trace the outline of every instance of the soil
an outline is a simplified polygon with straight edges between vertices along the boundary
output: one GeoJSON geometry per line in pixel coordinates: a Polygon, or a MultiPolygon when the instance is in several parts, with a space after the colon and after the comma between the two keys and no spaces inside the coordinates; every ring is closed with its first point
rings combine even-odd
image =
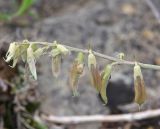
{"type": "MultiPolygon", "coordinates": [[[[97,51],[108,55],[115,56],[120,52],[125,53],[125,59],[130,60],[135,60],[147,63],[160,65],[160,25],[150,9],[144,0],[75,0],[39,0],[30,10],[30,12],[34,13],[34,16],[26,15],[17,19],[13,25],[1,23],[0,28],[0,39],[2,48],[7,48],[9,44],[14,41],[21,41],[25,39],[33,41],[43,41],[52,42],[56,40],[61,43],[68,45],[86,49],[89,44],[97,51]]],[[[76,98],[72,97],[72,93],[68,81],[68,76],[71,63],[75,56],[74,52],[71,56],[64,58],[60,77],[54,78],[51,71],[51,58],[45,56],[38,60],[37,64],[38,74],[38,89],[41,95],[42,101],[41,111],[47,113],[60,116],[105,114],[114,113],[119,113],[134,112],[138,111],[138,107],[133,102],[134,95],[133,86],[133,68],[128,66],[118,66],[114,69],[108,91],[108,96],[109,102],[107,106],[104,106],[95,90],[91,85],[89,79],[89,74],[87,68],[85,70],[85,75],[80,79],[79,86],[79,90],[80,96],[76,98]]],[[[160,104],[159,100],[160,98],[159,91],[160,93],[160,72],[146,69],[144,69],[143,72],[147,90],[148,97],[146,103],[142,106],[142,110],[154,109],[159,108],[160,104]]],[[[57,129],[90,129],[119,128],[131,129],[127,125],[122,123],[114,126],[110,125],[94,124],[71,126],[68,127],[64,126],[53,126],[50,128],[57,129]]],[[[153,122],[144,122],[140,123],[133,128],[139,129],[144,127],[146,129],[158,129],[160,121],[156,120],[153,122]]],[[[15,10],[8,1],[2,0],[0,3],[0,10],[5,13],[6,7],[10,10],[15,10]]],[[[109,61],[98,59],[98,65],[101,70],[109,61]]],[[[156,5],[160,4],[158,1],[156,5]]]]}

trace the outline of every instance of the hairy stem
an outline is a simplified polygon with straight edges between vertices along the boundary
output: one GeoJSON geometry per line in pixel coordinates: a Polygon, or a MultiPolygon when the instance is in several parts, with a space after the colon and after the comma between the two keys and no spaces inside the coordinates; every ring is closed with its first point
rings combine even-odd
{"type": "MultiPolygon", "coordinates": [[[[123,58],[123,60],[118,58],[102,54],[95,51],[93,51],[94,55],[101,58],[106,59],[112,61],[117,63],[115,64],[122,64],[131,65],[131,66],[135,65],[135,61],[130,61],[124,60],[123,58]]],[[[136,61],[142,68],[157,70],[160,70],[160,66],[156,65],[148,64],[146,64],[139,62],[136,61]]],[[[82,49],[74,47],[72,47],[67,45],[63,45],[71,51],[77,52],[81,52],[85,54],[89,54],[88,53],[89,50],[85,49],[82,49]]],[[[57,44],[46,42],[27,42],[30,43],[42,45],[54,46],[57,44]]],[[[27,44],[23,42],[22,44],[27,44]]]]}

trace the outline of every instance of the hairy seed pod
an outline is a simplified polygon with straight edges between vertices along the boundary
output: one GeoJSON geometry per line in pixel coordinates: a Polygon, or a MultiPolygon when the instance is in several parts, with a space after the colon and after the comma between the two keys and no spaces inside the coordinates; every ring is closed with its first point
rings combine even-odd
{"type": "Polygon", "coordinates": [[[61,55],[56,55],[58,56],[52,57],[52,72],[53,76],[57,78],[59,76],[61,69],[61,55]]]}
{"type": "Polygon", "coordinates": [[[137,64],[135,64],[134,69],[134,81],[135,95],[135,102],[140,105],[144,103],[146,99],[146,94],[145,85],[143,77],[140,66],[137,64]]]}
{"type": "Polygon", "coordinates": [[[91,72],[91,67],[92,65],[95,69],[97,64],[96,62],[96,58],[92,51],[90,49],[88,57],[88,67],[91,72]]]}
{"type": "Polygon", "coordinates": [[[100,92],[101,87],[102,83],[100,74],[98,70],[97,65],[96,58],[92,51],[93,50],[89,50],[88,61],[88,67],[91,74],[91,82],[93,86],[94,86],[98,93],[99,92],[100,92]]]}
{"type": "Polygon", "coordinates": [[[96,68],[98,67],[94,67],[93,63],[91,66],[91,82],[93,86],[94,86],[98,93],[99,92],[100,92],[102,85],[101,75],[100,74],[98,69],[96,68]]]}
{"type": "Polygon", "coordinates": [[[108,101],[106,91],[109,81],[111,77],[112,65],[108,64],[110,65],[107,65],[103,73],[102,75],[101,73],[102,85],[100,92],[101,97],[105,104],[107,104],[108,101]]]}
{"type": "Polygon", "coordinates": [[[67,48],[60,44],[57,44],[57,42],[55,40],[53,44],[55,45],[50,53],[50,54],[52,58],[52,70],[53,76],[58,77],[60,73],[61,68],[61,64],[62,56],[65,55],[69,54],[69,50],[67,48]]]}
{"type": "Polygon", "coordinates": [[[80,77],[83,72],[84,66],[84,64],[79,64],[76,62],[74,62],[70,71],[70,83],[73,93],[74,96],[78,96],[78,82],[80,77]]]}
{"type": "Polygon", "coordinates": [[[37,76],[35,63],[35,59],[33,50],[31,46],[31,44],[27,49],[27,62],[29,66],[30,71],[35,80],[37,80],[37,76]]]}
{"type": "Polygon", "coordinates": [[[84,54],[80,52],[81,53],[78,53],[77,57],[74,61],[71,68],[70,73],[70,83],[73,93],[74,96],[78,96],[78,83],[79,79],[83,72],[84,66],[84,62],[83,64],[84,58],[84,54]]]}

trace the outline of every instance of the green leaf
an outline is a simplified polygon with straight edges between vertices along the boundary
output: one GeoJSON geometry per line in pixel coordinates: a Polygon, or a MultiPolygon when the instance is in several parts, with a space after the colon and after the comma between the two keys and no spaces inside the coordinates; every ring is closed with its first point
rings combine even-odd
{"type": "Polygon", "coordinates": [[[19,16],[23,15],[28,8],[31,7],[35,0],[23,0],[18,10],[14,15],[15,16],[19,16]]]}

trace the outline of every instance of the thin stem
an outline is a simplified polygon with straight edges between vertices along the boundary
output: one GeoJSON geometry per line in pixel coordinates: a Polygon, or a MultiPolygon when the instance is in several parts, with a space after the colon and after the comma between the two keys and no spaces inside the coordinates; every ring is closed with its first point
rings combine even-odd
{"type": "MultiPolygon", "coordinates": [[[[114,62],[118,62],[115,64],[124,64],[133,66],[135,65],[135,61],[128,61],[123,59],[123,60],[118,58],[102,54],[95,51],[93,51],[94,55],[101,58],[109,60],[114,62]]],[[[145,64],[140,62],[136,62],[143,68],[156,70],[160,70],[160,66],[159,65],[145,64]]],[[[85,54],[88,54],[88,50],[87,49],[83,49],[72,47],[67,45],[63,45],[71,51],[77,52],[81,52],[85,54]]],[[[30,43],[42,45],[54,46],[56,45],[55,43],[43,42],[27,42],[30,43]]],[[[21,43],[24,44],[28,44],[26,43],[21,43]]]]}
{"type": "Polygon", "coordinates": [[[155,7],[157,6],[153,3],[154,2],[150,0],[146,0],[146,1],[148,5],[151,9],[153,13],[160,24],[160,14],[157,7],[159,6],[155,7]]]}
{"type": "Polygon", "coordinates": [[[42,117],[45,121],[56,124],[62,124],[69,125],[87,123],[108,122],[108,123],[111,122],[111,123],[116,122],[128,122],[141,121],[146,119],[157,118],[160,116],[160,109],[155,109],[157,110],[150,110],[142,112],[132,113],[116,115],[99,115],[83,116],[57,116],[51,115],[47,116],[43,114],[42,117]]]}

